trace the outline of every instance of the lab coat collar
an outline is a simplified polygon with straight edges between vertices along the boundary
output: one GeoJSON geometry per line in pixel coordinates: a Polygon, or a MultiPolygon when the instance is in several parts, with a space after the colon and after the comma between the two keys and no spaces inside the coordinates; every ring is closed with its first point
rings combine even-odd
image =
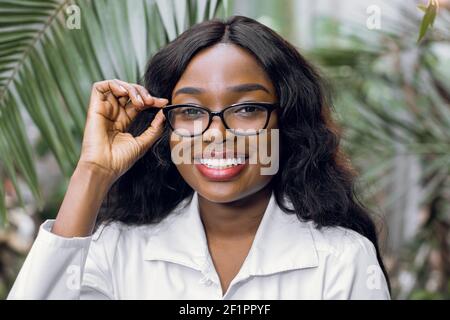
{"type": "MultiPolygon", "coordinates": [[[[318,263],[318,256],[309,223],[299,221],[295,215],[287,214],[280,209],[275,200],[273,192],[271,198],[258,228],[251,248],[240,270],[241,276],[266,275],[290,270],[317,267],[318,263]]],[[[147,242],[144,255],[144,260],[161,260],[175,263],[199,270],[205,274],[212,274],[214,269],[211,257],[209,253],[205,231],[200,216],[198,204],[198,193],[194,192],[192,198],[185,199],[174,211],[159,224],[147,242]]]]}

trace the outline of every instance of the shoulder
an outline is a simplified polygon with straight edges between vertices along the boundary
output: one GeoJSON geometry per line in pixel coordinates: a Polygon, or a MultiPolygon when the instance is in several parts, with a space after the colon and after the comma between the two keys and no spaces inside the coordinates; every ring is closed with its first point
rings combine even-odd
{"type": "Polygon", "coordinates": [[[89,255],[93,258],[98,259],[106,259],[111,262],[118,256],[122,258],[135,254],[142,254],[150,238],[173,223],[183,211],[183,205],[175,209],[161,221],[157,223],[137,225],[135,224],[129,224],[119,221],[111,221],[100,224],[92,235],[92,239],[89,251],[89,255]],[[98,257],[99,253],[104,257],[98,257]]]}
{"type": "Polygon", "coordinates": [[[147,240],[160,226],[159,224],[135,225],[130,225],[117,221],[110,222],[101,224],[92,235],[92,241],[89,250],[89,254],[92,258],[104,260],[112,263],[117,255],[131,253],[129,252],[130,248],[138,250],[143,246],[144,246],[147,240]]]}
{"type": "Polygon", "coordinates": [[[97,227],[96,231],[92,235],[92,241],[96,243],[102,243],[114,241],[118,241],[122,235],[133,234],[133,231],[136,230],[136,227],[130,226],[122,222],[116,221],[109,222],[103,223],[97,227]]]}
{"type": "Polygon", "coordinates": [[[331,256],[337,259],[345,258],[348,259],[359,257],[358,258],[376,259],[376,252],[374,244],[366,237],[355,231],[344,227],[325,227],[317,228],[312,222],[307,224],[309,224],[316,248],[319,254],[331,256]]]}
{"type": "Polygon", "coordinates": [[[141,239],[150,236],[158,230],[164,225],[167,224],[169,219],[167,218],[159,223],[151,224],[139,225],[127,224],[123,222],[118,221],[114,221],[101,224],[95,231],[92,235],[92,242],[100,244],[112,244],[116,243],[120,241],[136,239],[141,239]]]}
{"type": "Polygon", "coordinates": [[[321,266],[326,274],[324,281],[324,299],[390,299],[390,295],[387,280],[382,270],[378,261],[377,254],[374,244],[366,237],[353,230],[341,227],[325,227],[319,228],[311,227],[312,233],[321,266]]]}
{"type": "MultiPolygon", "coordinates": [[[[356,256],[376,257],[376,250],[374,244],[365,236],[351,229],[339,226],[325,226],[319,227],[314,221],[298,219],[295,215],[289,214],[281,214],[280,216],[282,220],[289,224],[294,224],[299,226],[304,230],[305,228],[309,229],[316,251],[319,256],[331,256],[335,258],[355,257],[356,256]]],[[[291,203],[288,199],[285,205],[291,208],[293,208],[291,203]]],[[[295,227],[293,230],[294,233],[298,231],[295,227]]]]}

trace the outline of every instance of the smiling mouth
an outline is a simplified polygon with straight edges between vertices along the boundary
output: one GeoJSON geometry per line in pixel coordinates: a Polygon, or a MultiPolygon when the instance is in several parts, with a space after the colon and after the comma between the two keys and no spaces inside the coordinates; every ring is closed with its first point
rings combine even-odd
{"type": "Polygon", "coordinates": [[[246,154],[233,152],[234,151],[220,152],[211,151],[209,154],[199,154],[194,157],[194,163],[199,172],[205,177],[210,180],[217,181],[227,181],[237,177],[246,166],[249,158],[246,154]]]}
{"type": "Polygon", "coordinates": [[[199,163],[209,168],[216,169],[224,169],[233,167],[244,164],[246,161],[247,157],[243,156],[239,157],[229,158],[202,158],[198,159],[199,163]]]}
{"type": "Polygon", "coordinates": [[[194,157],[194,163],[197,164],[202,165],[208,168],[215,169],[225,169],[234,167],[245,164],[249,157],[245,154],[240,153],[236,153],[232,151],[222,152],[211,151],[210,153],[206,155],[201,154],[194,157]]]}

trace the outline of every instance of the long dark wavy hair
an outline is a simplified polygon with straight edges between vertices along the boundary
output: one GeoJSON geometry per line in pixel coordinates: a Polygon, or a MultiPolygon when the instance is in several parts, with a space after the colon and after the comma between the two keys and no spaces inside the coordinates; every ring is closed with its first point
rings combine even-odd
{"type": "MultiPolygon", "coordinates": [[[[271,181],[276,201],[284,212],[297,215],[301,221],[313,221],[318,228],[325,226],[339,226],[351,229],[368,238],[375,246],[379,263],[387,279],[387,274],[380,255],[375,226],[367,210],[358,200],[355,193],[355,174],[339,146],[339,133],[332,119],[332,106],[320,76],[313,66],[289,43],[268,27],[250,18],[242,16],[234,16],[225,21],[215,19],[196,24],[160,50],[150,60],[145,71],[145,86],[153,96],[170,99],[173,89],[192,58],[201,50],[219,43],[230,43],[246,49],[256,58],[273,83],[281,107],[279,111],[280,153],[279,171],[271,181]],[[283,200],[286,196],[292,204],[289,208],[283,200]]],[[[185,199],[193,195],[194,190],[185,182],[171,160],[169,144],[170,131],[167,123],[163,134],[147,153],[116,181],[110,190],[99,213],[96,225],[110,221],[120,221],[124,223],[140,225],[160,222],[185,199]]],[[[155,113],[152,109],[140,113],[127,130],[136,137],[150,125],[155,113]]]]}

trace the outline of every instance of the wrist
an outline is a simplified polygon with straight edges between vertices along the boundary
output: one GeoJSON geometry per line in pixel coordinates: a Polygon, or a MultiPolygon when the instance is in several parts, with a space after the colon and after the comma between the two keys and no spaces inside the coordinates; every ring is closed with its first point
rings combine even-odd
{"type": "Polygon", "coordinates": [[[70,179],[69,185],[52,229],[53,233],[66,237],[87,236],[91,234],[93,230],[98,212],[105,197],[114,181],[113,176],[109,171],[95,164],[83,162],[79,162],[76,167],[70,179]]]}
{"type": "Polygon", "coordinates": [[[86,180],[95,185],[99,187],[101,191],[107,192],[116,179],[113,171],[91,162],[79,161],[76,167],[72,176],[72,179],[81,179],[86,180]]]}

